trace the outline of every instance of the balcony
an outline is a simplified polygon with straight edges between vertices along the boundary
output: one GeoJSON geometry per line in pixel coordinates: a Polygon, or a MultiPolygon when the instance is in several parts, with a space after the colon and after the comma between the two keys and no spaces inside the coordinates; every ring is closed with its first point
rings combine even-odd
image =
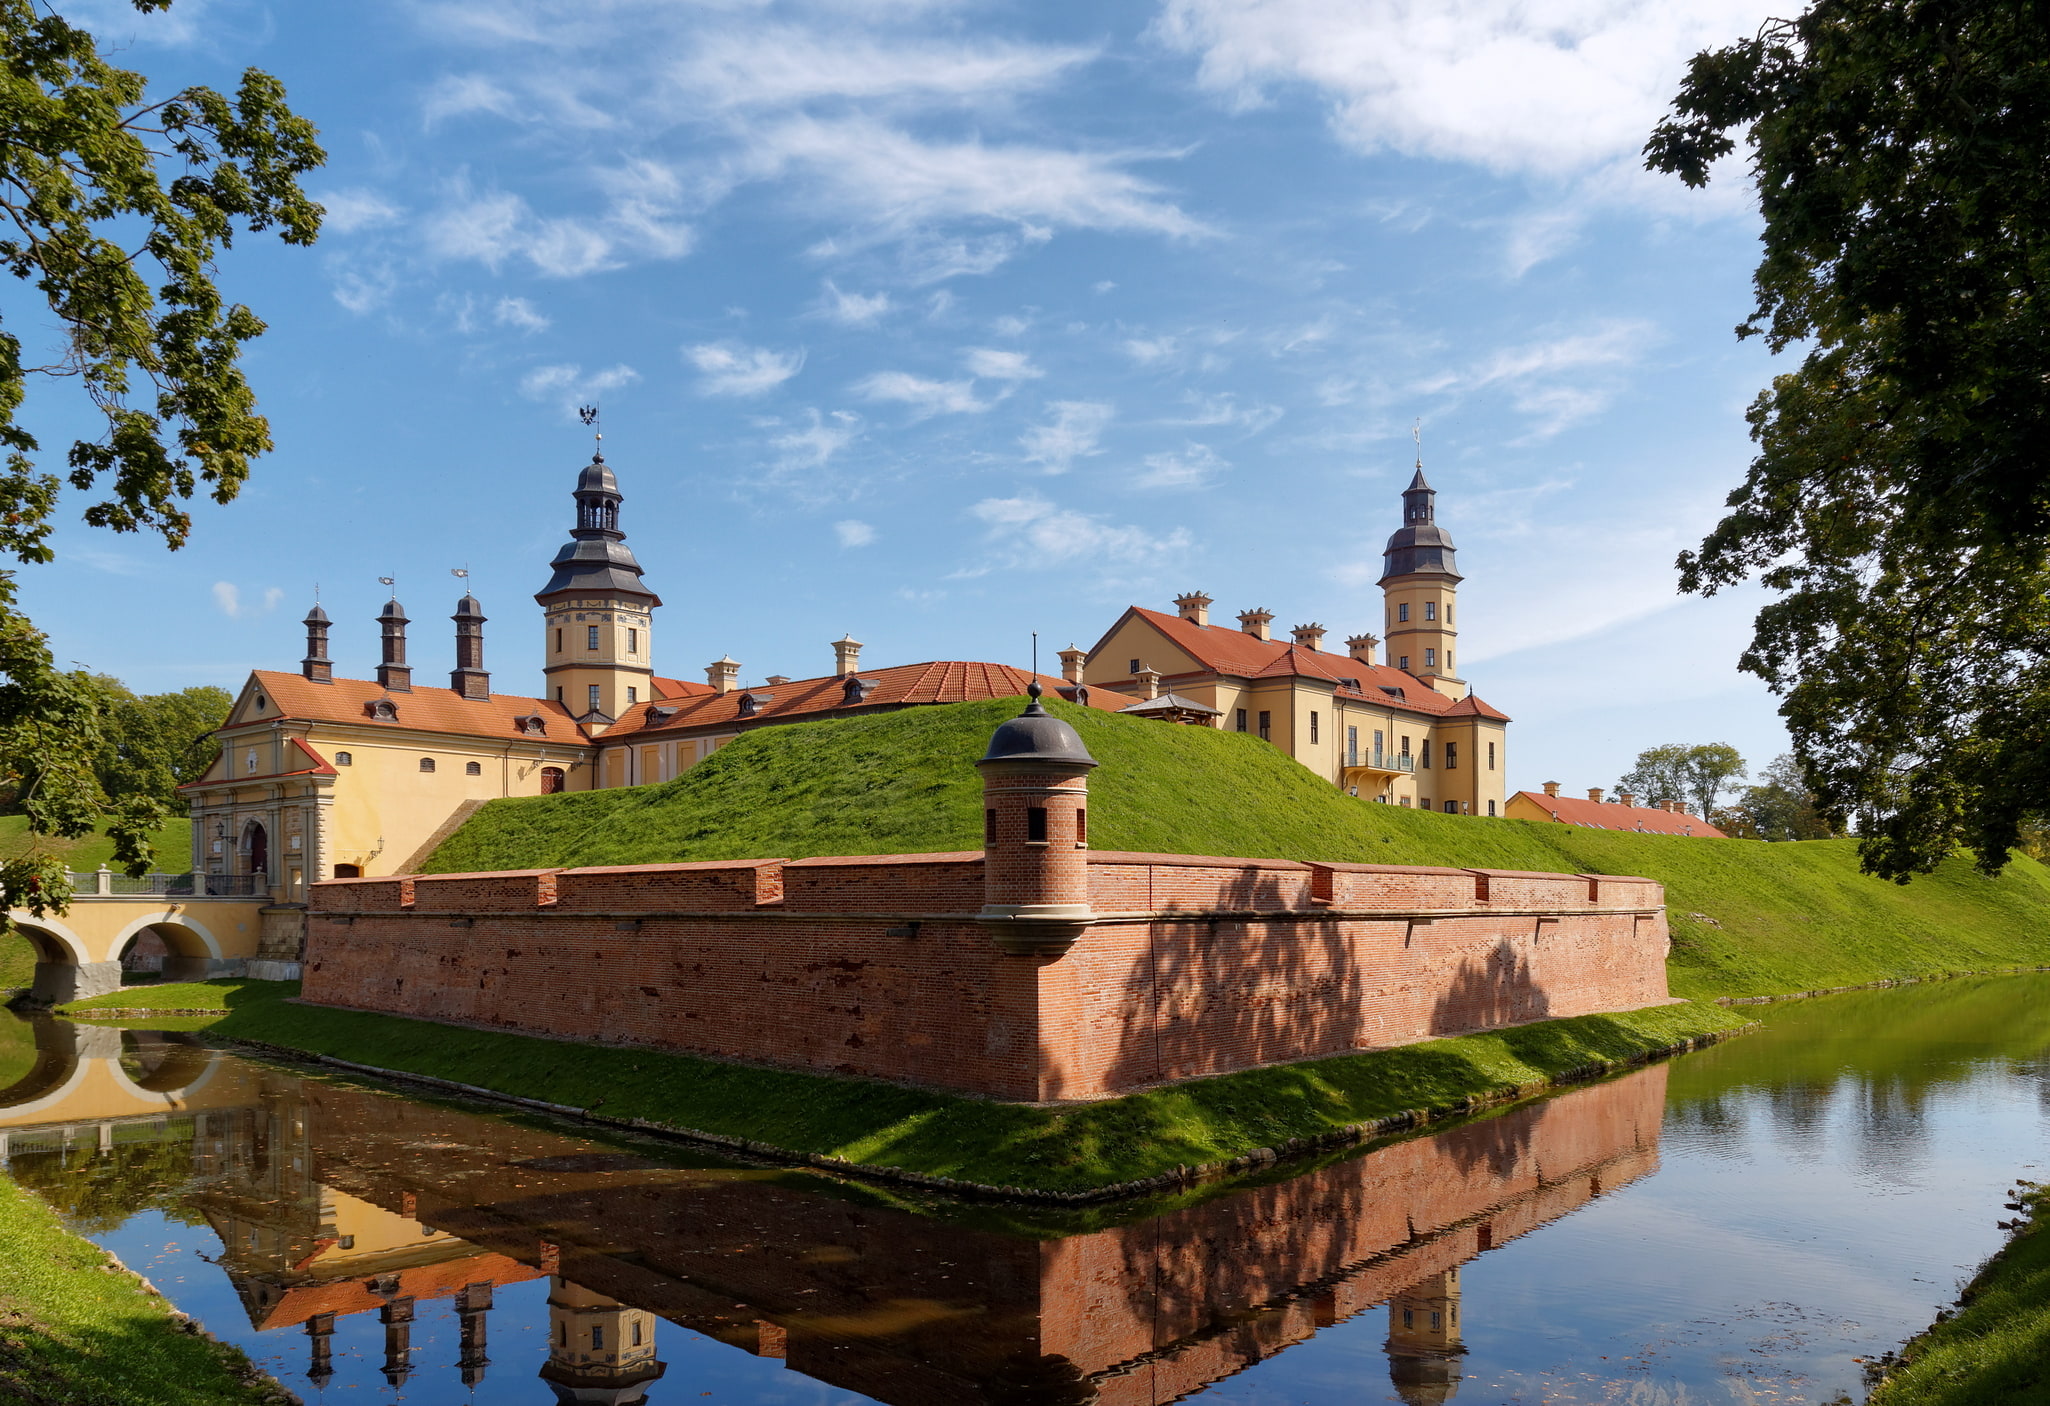
{"type": "Polygon", "coordinates": [[[1341,753],[1341,766],[1348,771],[1358,771],[1386,775],[1409,774],[1415,771],[1414,755],[1403,753],[1391,753],[1375,750],[1351,750],[1341,753]]]}

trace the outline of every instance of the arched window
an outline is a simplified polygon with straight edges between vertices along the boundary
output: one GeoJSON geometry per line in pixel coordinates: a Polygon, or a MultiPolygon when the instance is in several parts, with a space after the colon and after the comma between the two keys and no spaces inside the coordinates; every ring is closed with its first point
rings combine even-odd
{"type": "Polygon", "coordinates": [[[541,794],[556,794],[564,791],[566,779],[564,769],[557,767],[544,767],[541,772],[541,794]]]}
{"type": "Polygon", "coordinates": [[[334,877],[338,879],[345,878],[354,878],[361,877],[361,867],[355,864],[347,863],[339,863],[334,866],[334,877]]]}
{"type": "Polygon", "coordinates": [[[480,776],[482,772],[481,762],[471,761],[465,764],[465,774],[469,776],[480,776]]]}
{"type": "Polygon", "coordinates": [[[436,771],[436,760],[431,757],[421,757],[419,761],[419,771],[423,773],[432,773],[436,771]]]}
{"type": "Polygon", "coordinates": [[[335,753],[334,762],[337,766],[349,766],[353,764],[353,756],[351,752],[345,751],[335,753]]]}

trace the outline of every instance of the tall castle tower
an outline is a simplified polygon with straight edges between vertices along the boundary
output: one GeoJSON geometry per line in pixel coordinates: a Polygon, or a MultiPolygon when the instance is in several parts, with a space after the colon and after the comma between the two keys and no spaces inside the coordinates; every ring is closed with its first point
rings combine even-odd
{"type": "Polygon", "coordinates": [[[1386,606],[1387,661],[1453,699],[1465,699],[1469,690],[1455,670],[1456,627],[1455,610],[1457,587],[1462,578],[1456,568],[1454,544],[1446,531],[1435,524],[1435,493],[1423,476],[1420,459],[1412,482],[1403,494],[1403,524],[1387,541],[1381,580],[1386,606]]]}
{"type": "Polygon", "coordinates": [[[552,561],[553,575],[535,598],[544,610],[546,692],[573,715],[602,727],[618,719],[632,704],[653,698],[651,611],[662,603],[641,581],[642,571],[618,527],[621,496],[615,478],[599,451],[581,472],[574,492],[578,523],[552,561]]]}

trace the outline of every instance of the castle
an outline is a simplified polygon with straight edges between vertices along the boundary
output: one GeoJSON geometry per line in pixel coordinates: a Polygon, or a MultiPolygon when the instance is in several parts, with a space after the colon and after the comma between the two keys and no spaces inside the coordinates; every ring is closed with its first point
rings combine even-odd
{"type": "Polygon", "coordinates": [[[1507,717],[1472,694],[1455,670],[1457,569],[1451,537],[1435,523],[1434,494],[1419,467],[1384,555],[1387,663],[1373,634],[1354,635],[1343,655],[1324,651],[1322,626],[1298,626],[1287,644],[1270,637],[1271,612],[1245,611],[1238,630],[1212,627],[1201,592],[1180,596],[1177,615],[1131,607],[1090,651],[1063,650],[1060,679],[984,661],[938,660],[865,670],[859,640],[834,640],[832,672],[742,688],[740,663],[722,655],[699,684],[655,672],[654,612],[660,605],[620,527],[621,489],[601,451],[577,476],[574,525],[537,596],[544,638],[543,688],[538,695],[494,693],[485,663],[484,607],[466,592],[453,612],[454,665],[446,688],[416,683],[408,659],[410,617],[395,597],[377,615],[382,656],[371,680],[337,677],[329,651],[330,617],[316,604],[306,618],[306,652],[297,672],[252,671],[219,732],[221,757],[189,786],[194,874],[234,877],[277,904],[304,904],[309,885],[327,879],[412,873],[478,807],[490,799],[666,782],[753,727],[1019,695],[1033,683],[1072,702],[1143,717],[1254,733],[1360,798],[1478,816],[1501,814],[1507,717]]]}

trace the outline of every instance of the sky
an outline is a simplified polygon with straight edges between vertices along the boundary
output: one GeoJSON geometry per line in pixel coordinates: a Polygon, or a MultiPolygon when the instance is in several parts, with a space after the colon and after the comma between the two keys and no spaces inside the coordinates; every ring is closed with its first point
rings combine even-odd
{"type": "MultiPolygon", "coordinates": [[[[186,550],[84,527],[70,496],[55,564],[23,570],[23,601],[60,654],[151,692],[296,666],[315,589],[332,617],[338,673],[369,676],[387,575],[409,611],[416,680],[443,682],[461,568],[488,611],[486,660],[499,692],[539,691],[539,587],[572,519],[569,490],[592,445],[575,407],[597,402],[630,542],[664,604],[654,625],[657,672],[696,680],[722,654],[741,661],[743,681],[831,672],[830,641],[851,631],[870,667],[948,657],[1023,663],[1099,637],[1124,609],[1203,589],[1223,620],[1256,606],[1345,635],[1380,630],[1379,559],[1418,451],[1460,555],[1462,672],[1480,696],[1511,715],[1508,785],[1610,786],[1646,746],[1727,740],[1759,767],[1786,747],[1769,691],[1736,668],[1760,594],[1679,597],[1672,560],[1707,532],[1751,458],[1744,409],[1778,367],[1733,329],[1749,312],[1758,217],[1739,164],[1698,192],[1642,170],[1640,150],[1696,51],[1750,34],[1772,10],[1741,0],[788,0],[185,0],[145,17],[118,0],[58,0],[161,92],[266,69],[321,131],[329,163],[306,182],[328,213],[312,250],[244,234],[219,267],[226,290],[269,322],[246,364],[278,444],[233,504],[200,506],[186,550]]],[[[49,445],[93,429],[71,386],[35,385],[23,418],[49,445]]],[[[14,327],[38,325],[19,288],[2,303],[14,327]]]]}

